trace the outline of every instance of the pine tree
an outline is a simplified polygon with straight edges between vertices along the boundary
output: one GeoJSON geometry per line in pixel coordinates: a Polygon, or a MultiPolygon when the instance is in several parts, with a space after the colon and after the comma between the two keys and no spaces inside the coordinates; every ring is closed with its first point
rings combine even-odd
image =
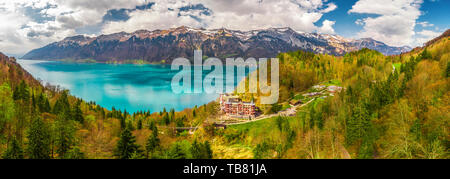
{"type": "Polygon", "coordinates": [[[28,142],[26,150],[27,154],[30,159],[49,159],[50,157],[50,133],[48,127],[40,118],[41,117],[35,117],[27,133],[28,142]]]}
{"type": "Polygon", "coordinates": [[[193,107],[195,108],[192,110],[192,114],[194,118],[197,116],[197,111],[196,113],[197,107],[197,105],[193,107]]]}
{"type": "Polygon", "coordinates": [[[431,60],[432,59],[432,55],[431,54],[427,49],[426,47],[424,50],[420,55],[421,58],[424,59],[431,60]]]}
{"type": "Polygon", "coordinates": [[[138,119],[137,124],[137,129],[140,130],[142,129],[142,124],[143,126],[142,121],[141,119],[138,119]]]}
{"type": "Polygon", "coordinates": [[[37,108],[37,104],[34,93],[33,91],[31,98],[32,104],[31,106],[33,110],[36,110],[37,108]]]}
{"type": "Polygon", "coordinates": [[[154,121],[155,120],[151,120],[150,124],[149,122],[149,127],[147,127],[151,130],[152,130],[157,127],[156,126],[156,125],[154,121]]]}
{"type": "Polygon", "coordinates": [[[73,115],[73,119],[76,121],[80,122],[82,124],[84,123],[84,119],[82,110],[81,109],[81,101],[78,101],[76,105],[74,106],[73,115]]]}
{"type": "Polygon", "coordinates": [[[210,144],[208,141],[206,141],[203,143],[199,142],[195,139],[191,145],[190,149],[190,153],[191,153],[193,159],[212,159],[212,155],[213,155],[210,144]]]}
{"type": "Polygon", "coordinates": [[[45,102],[43,108],[43,112],[50,112],[51,111],[51,107],[49,101],[47,97],[45,97],[45,102]]]}
{"type": "Polygon", "coordinates": [[[134,131],[135,129],[134,125],[133,125],[132,121],[128,121],[127,126],[127,127],[130,131],[134,131]]]}
{"type": "Polygon", "coordinates": [[[170,114],[169,117],[170,121],[173,121],[175,118],[175,110],[173,108],[170,110],[170,114]]]}
{"type": "Polygon", "coordinates": [[[204,145],[205,153],[206,160],[207,159],[212,159],[213,157],[213,152],[211,148],[211,146],[209,142],[210,141],[205,141],[203,145],[204,145]]]}
{"type": "Polygon", "coordinates": [[[17,141],[15,137],[14,137],[11,142],[8,146],[7,150],[6,151],[3,155],[3,158],[6,159],[23,159],[24,157],[22,148],[18,141],[17,141]]]}
{"type": "Polygon", "coordinates": [[[71,148],[75,145],[75,130],[73,126],[72,121],[65,119],[63,114],[59,114],[57,121],[55,123],[55,130],[56,134],[55,139],[56,151],[58,154],[60,159],[61,158],[66,158],[66,155],[71,148]]]}
{"type": "Polygon", "coordinates": [[[67,90],[63,92],[56,102],[53,109],[53,113],[55,114],[59,114],[64,113],[65,115],[70,116],[71,112],[70,104],[68,100],[68,92],[67,90]]]}
{"type": "Polygon", "coordinates": [[[149,157],[149,154],[154,152],[158,147],[159,149],[160,143],[160,139],[158,137],[158,131],[156,127],[156,125],[152,130],[152,135],[150,135],[147,141],[146,146],[147,157],[149,157]]]}
{"type": "Polygon", "coordinates": [[[13,93],[13,96],[14,100],[22,100],[26,102],[29,101],[30,96],[29,91],[28,85],[26,84],[24,80],[22,80],[20,84],[16,87],[13,93]]]}
{"type": "Polygon", "coordinates": [[[37,106],[40,112],[42,113],[46,112],[50,112],[51,111],[49,102],[47,97],[45,97],[43,93],[40,93],[36,100],[37,106]]]}
{"type": "Polygon", "coordinates": [[[140,148],[139,150],[139,145],[136,144],[136,139],[132,134],[129,128],[128,127],[124,129],[121,134],[120,139],[117,144],[114,154],[117,158],[122,159],[130,159],[135,152],[137,153],[141,153],[140,148]]]}
{"type": "Polygon", "coordinates": [[[354,108],[351,117],[345,122],[347,122],[346,127],[346,143],[349,145],[353,144],[356,141],[360,139],[365,136],[366,132],[370,126],[370,117],[369,113],[366,108],[365,108],[363,103],[361,103],[354,108]]]}
{"type": "Polygon", "coordinates": [[[170,119],[168,114],[166,113],[164,113],[163,116],[163,120],[166,125],[170,124],[170,119]]]}
{"type": "Polygon", "coordinates": [[[121,129],[125,129],[127,127],[125,118],[121,117],[119,118],[120,124],[121,129]]]}
{"type": "Polygon", "coordinates": [[[181,144],[179,142],[175,142],[172,146],[169,152],[169,158],[172,159],[185,159],[187,158],[187,154],[183,151],[181,144]]]}
{"type": "Polygon", "coordinates": [[[198,143],[195,139],[191,145],[190,151],[192,155],[193,158],[196,159],[203,159],[202,147],[201,144],[198,143]]]}

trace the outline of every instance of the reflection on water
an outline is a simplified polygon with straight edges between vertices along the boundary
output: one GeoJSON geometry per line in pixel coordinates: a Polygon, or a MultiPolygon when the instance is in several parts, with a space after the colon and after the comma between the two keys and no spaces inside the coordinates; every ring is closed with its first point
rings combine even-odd
{"type": "MultiPolygon", "coordinates": [[[[44,84],[48,82],[53,85],[59,85],[64,88],[70,90],[71,94],[81,98],[87,101],[94,101],[98,104],[109,109],[113,107],[131,112],[142,110],[149,110],[153,112],[161,111],[164,108],[169,109],[173,108],[178,111],[198,105],[203,105],[216,99],[220,95],[203,93],[197,94],[178,94],[172,93],[171,84],[172,77],[178,72],[171,70],[169,65],[142,65],[124,64],[118,65],[110,64],[53,62],[30,60],[17,60],[21,65],[36,78],[41,79],[44,84]]],[[[205,76],[209,71],[204,71],[205,76]]],[[[237,83],[235,79],[235,87],[237,83]]]]}

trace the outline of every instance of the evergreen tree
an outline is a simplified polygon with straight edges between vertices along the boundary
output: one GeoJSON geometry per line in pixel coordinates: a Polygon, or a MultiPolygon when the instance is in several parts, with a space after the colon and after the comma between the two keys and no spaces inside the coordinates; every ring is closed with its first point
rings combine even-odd
{"type": "Polygon", "coordinates": [[[51,111],[49,102],[47,97],[45,97],[43,93],[40,93],[38,97],[37,96],[36,104],[37,102],[37,107],[41,113],[48,112],[50,112],[51,111]]]}
{"type": "Polygon", "coordinates": [[[170,124],[170,119],[168,114],[166,113],[164,113],[163,116],[163,120],[166,125],[170,124]]]}
{"type": "Polygon", "coordinates": [[[74,120],[80,122],[82,124],[84,123],[84,119],[82,110],[81,109],[81,101],[78,101],[76,105],[74,106],[73,115],[74,120]]]}
{"type": "Polygon", "coordinates": [[[184,151],[180,143],[179,142],[175,142],[172,146],[169,152],[169,158],[172,159],[185,159],[187,158],[187,154],[184,151]]]}
{"type": "Polygon", "coordinates": [[[70,104],[68,98],[68,92],[67,90],[63,92],[56,102],[53,109],[53,113],[55,114],[59,114],[63,113],[67,116],[66,117],[70,116],[71,112],[70,104]]]}
{"type": "Polygon", "coordinates": [[[170,111],[169,120],[172,121],[175,119],[175,110],[172,108],[170,111]]]}
{"type": "Polygon", "coordinates": [[[24,80],[22,80],[20,84],[16,87],[13,93],[13,96],[14,100],[18,100],[29,101],[30,96],[29,91],[28,85],[26,84],[24,80]]]}
{"type": "Polygon", "coordinates": [[[362,140],[362,143],[359,149],[359,151],[357,157],[359,159],[369,159],[373,158],[374,152],[374,145],[375,141],[373,132],[374,132],[372,127],[370,126],[369,125],[368,130],[362,140]]]}
{"type": "Polygon", "coordinates": [[[152,130],[157,127],[156,126],[156,125],[154,121],[155,120],[151,120],[150,124],[149,122],[149,127],[147,127],[151,130],[152,130]]]}
{"type": "Polygon", "coordinates": [[[194,118],[197,116],[197,111],[196,113],[197,107],[197,105],[195,105],[192,111],[192,114],[194,118]]]}
{"type": "Polygon", "coordinates": [[[347,124],[346,125],[346,143],[349,145],[353,144],[356,140],[360,139],[365,136],[366,132],[370,126],[370,117],[369,113],[363,104],[358,104],[353,110],[351,117],[347,120],[346,119],[347,124]]]}
{"type": "Polygon", "coordinates": [[[203,143],[200,143],[196,140],[195,139],[191,145],[190,151],[192,156],[192,158],[197,159],[212,159],[212,151],[209,142],[207,141],[203,143]]]}
{"type": "Polygon", "coordinates": [[[49,101],[47,97],[45,97],[45,102],[43,108],[43,112],[50,112],[51,111],[51,107],[49,101]]]}
{"type": "Polygon", "coordinates": [[[205,153],[206,160],[207,159],[212,159],[213,157],[213,152],[211,148],[211,146],[209,142],[210,141],[205,141],[203,145],[204,145],[205,153]]]}
{"type": "Polygon", "coordinates": [[[432,55],[431,54],[427,49],[426,47],[424,50],[420,55],[420,56],[422,59],[426,59],[431,60],[432,59],[432,55]]]}
{"type": "Polygon", "coordinates": [[[139,150],[139,145],[136,144],[136,139],[132,134],[129,128],[127,126],[122,132],[120,138],[118,142],[115,150],[114,153],[115,156],[120,159],[130,159],[134,153],[141,153],[140,148],[139,150]]]}
{"type": "Polygon", "coordinates": [[[137,129],[140,130],[142,129],[142,124],[143,126],[142,121],[141,119],[138,119],[137,124],[137,129]]]}
{"type": "Polygon", "coordinates": [[[130,131],[134,131],[135,129],[134,125],[133,125],[132,121],[128,121],[127,126],[127,127],[130,131]]]}
{"type": "Polygon", "coordinates": [[[202,159],[204,155],[203,154],[202,147],[200,143],[198,143],[196,139],[195,139],[191,145],[190,151],[192,155],[193,158],[196,159],[202,159]]]}
{"type": "Polygon", "coordinates": [[[188,120],[187,119],[186,116],[182,116],[184,117],[178,118],[175,120],[176,124],[176,127],[184,127],[184,121],[188,120]]]}
{"type": "Polygon", "coordinates": [[[56,132],[55,141],[56,151],[58,154],[59,158],[66,158],[66,155],[70,149],[74,146],[75,142],[75,130],[73,126],[72,121],[65,119],[63,114],[59,114],[57,121],[55,123],[55,134],[56,132]]]}
{"type": "Polygon", "coordinates": [[[264,142],[257,144],[255,148],[253,150],[254,158],[257,159],[261,159],[265,158],[266,154],[267,156],[267,151],[268,151],[270,147],[268,143],[266,141],[262,141],[264,142]]]}
{"type": "Polygon", "coordinates": [[[152,135],[150,135],[147,141],[146,146],[147,157],[149,157],[149,154],[154,152],[158,147],[159,149],[160,143],[160,139],[158,137],[158,131],[156,127],[156,125],[152,130],[152,135]]]}
{"type": "Polygon", "coordinates": [[[28,142],[26,150],[27,154],[30,159],[49,159],[50,157],[50,133],[48,127],[40,118],[41,117],[35,117],[35,118],[32,122],[30,127],[27,133],[28,142]]]}
{"type": "Polygon", "coordinates": [[[33,111],[37,109],[37,104],[36,99],[33,91],[31,98],[32,104],[31,102],[32,105],[31,106],[33,110],[33,111]]]}
{"type": "Polygon", "coordinates": [[[15,137],[14,137],[11,142],[8,146],[7,150],[6,151],[3,155],[3,158],[6,159],[23,159],[24,157],[22,148],[18,141],[17,141],[15,137]]]}

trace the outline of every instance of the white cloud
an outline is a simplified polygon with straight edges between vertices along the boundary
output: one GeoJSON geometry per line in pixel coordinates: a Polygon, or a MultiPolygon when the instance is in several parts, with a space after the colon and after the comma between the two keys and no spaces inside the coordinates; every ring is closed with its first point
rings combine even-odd
{"type": "Polygon", "coordinates": [[[336,9],[337,7],[338,6],[333,3],[330,3],[327,5],[328,7],[320,12],[325,13],[327,13],[332,11],[336,9]]]}
{"type": "Polygon", "coordinates": [[[330,3],[324,3],[327,1],[319,0],[288,1],[270,0],[265,0],[261,2],[254,0],[220,0],[210,1],[202,0],[178,1],[171,3],[162,3],[168,1],[159,0],[151,9],[144,11],[136,11],[129,14],[131,17],[128,21],[122,22],[112,22],[107,24],[102,32],[107,33],[111,33],[121,31],[131,32],[140,29],[164,29],[183,25],[195,27],[214,28],[226,28],[240,30],[249,30],[273,27],[290,27],[296,30],[301,31],[310,32],[322,30],[327,30],[327,32],[334,32],[328,20],[323,28],[315,26],[314,23],[318,21],[322,18],[323,13],[329,12],[337,8],[336,4],[330,3]],[[201,3],[213,12],[210,16],[193,12],[200,21],[188,16],[178,16],[178,9],[184,6],[201,3]],[[172,11],[167,9],[174,9],[172,11]]]}
{"type": "Polygon", "coordinates": [[[424,21],[422,22],[417,22],[417,24],[422,26],[423,27],[432,27],[435,25],[433,24],[428,23],[430,22],[424,21]]]}
{"type": "Polygon", "coordinates": [[[323,23],[323,25],[319,28],[318,32],[320,33],[327,34],[335,34],[334,28],[332,27],[335,23],[335,21],[324,20],[323,23]]]}
{"type": "Polygon", "coordinates": [[[183,25],[195,27],[214,28],[225,28],[241,30],[249,30],[273,27],[284,27],[288,26],[298,31],[313,32],[334,33],[333,26],[335,22],[330,20],[324,20],[322,26],[313,25],[322,18],[323,14],[334,10],[338,7],[327,0],[239,0],[147,0],[29,0],[0,0],[0,40],[0,51],[12,54],[23,54],[32,49],[40,47],[52,42],[61,40],[68,36],[75,35],[78,29],[93,26],[98,26],[102,28],[102,32],[86,32],[91,33],[113,33],[121,31],[130,32],[141,29],[153,30],[158,29],[166,29],[183,25]],[[110,9],[131,9],[151,2],[155,2],[151,9],[131,11],[127,12],[130,18],[125,21],[103,22],[103,17],[110,9]],[[202,13],[202,10],[179,11],[179,8],[197,4],[202,4],[209,9],[209,14],[202,13]],[[30,9],[36,12],[32,15],[28,15],[26,11],[30,9]]]}
{"type": "Polygon", "coordinates": [[[442,34],[441,32],[437,32],[429,30],[423,30],[417,33],[419,34],[419,35],[432,38],[436,37],[442,34]]]}
{"type": "Polygon", "coordinates": [[[3,39],[0,43],[0,51],[6,53],[14,55],[22,55],[32,49],[37,48],[52,42],[60,40],[68,36],[75,35],[75,30],[81,27],[95,24],[101,22],[104,15],[108,9],[121,8],[133,8],[146,2],[145,0],[97,0],[93,1],[89,0],[16,0],[12,1],[8,0],[0,0],[0,39],[3,39]],[[27,16],[27,8],[39,12],[31,16],[27,16]],[[35,19],[48,19],[41,22],[35,19]]]}
{"type": "Polygon", "coordinates": [[[415,37],[415,41],[414,42],[415,46],[421,46],[425,43],[436,37],[440,36],[443,32],[434,31],[430,30],[424,30],[417,32],[417,33],[415,37]]]}
{"type": "Polygon", "coordinates": [[[376,15],[375,17],[368,17],[354,22],[363,26],[363,30],[357,35],[360,37],[370,37],[383,42],[389,45],[398,46],[409,45],[413,45],[415,40],[414,39],[415,34],[414,29],[416,21],[421,14],[420,5],[424,2],[421,0],[359,0],[349,11],[349,13],[369,14],[376,15]]]}

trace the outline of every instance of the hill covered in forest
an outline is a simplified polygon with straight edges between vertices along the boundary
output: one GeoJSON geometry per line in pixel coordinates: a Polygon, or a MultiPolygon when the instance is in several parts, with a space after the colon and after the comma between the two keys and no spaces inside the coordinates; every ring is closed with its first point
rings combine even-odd
{"type": "Polygon", "coordinates": [[[0,154],[2,158],[172,158],[180,159],[185,158],[449,158],[449,116],[450,37],[443,37],[421,49],[395,56],[386,56],[374,50],[364,49],[339,56],[316,54],[309,52],[298,51],[279,54],[280,64],[280,102],[273,105],[259,105],[257,95],[241,94],[241,98],[254,99],[261,111],[266,114],[277,113],[292,99],[302,99],[303,94],[313,92],[315,85],[330,84],[341,86],[344,90],[332,96],[310,97],[311,102],[298,108],[295,116],[279,116],[239,125],[230,126],[225,129],[214,127],[214,121],[219,117],[218,104],[214,102],[179,112],[173,110],[153,111],[141,111],[131,114],[127,112],[113,109],[108,110],[92,102],[87,102],[70,95],[68,91],[49,85],[43,86],[16,63],[15,59],[0,55],[0,154]],[[183,127],[199,127],[193,132],[178,129],[183,127]]]}

